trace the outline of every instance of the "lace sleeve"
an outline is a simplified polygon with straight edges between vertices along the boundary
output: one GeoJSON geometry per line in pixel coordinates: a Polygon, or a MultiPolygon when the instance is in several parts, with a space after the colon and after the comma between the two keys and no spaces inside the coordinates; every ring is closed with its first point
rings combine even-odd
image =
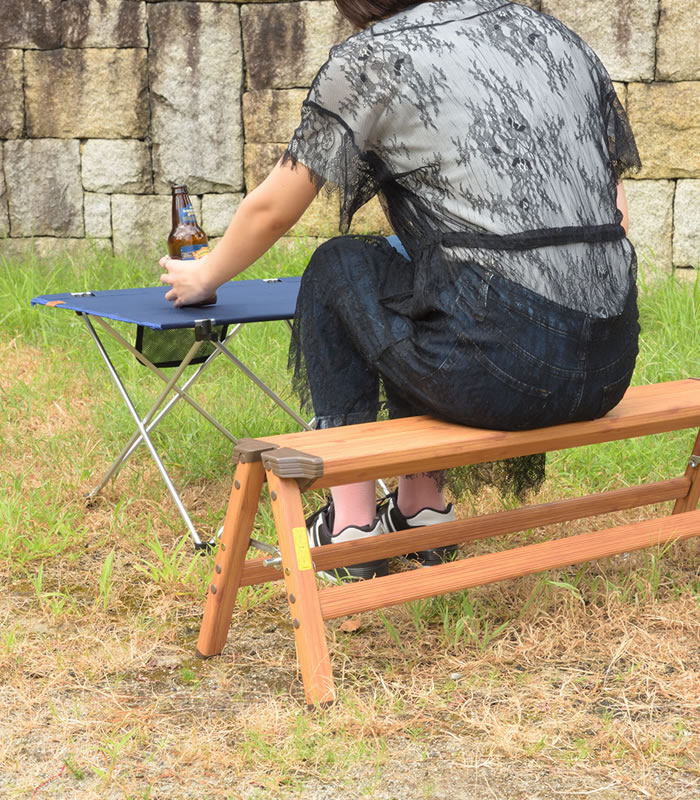
{"type": "Polygon", "coordinates": [[[612,166],[615,176],[618,181],[623,177],[638,172],[641,168],[641,162],[630,124],[625,111],[608,78],[608,84],[605,101],[606,122],[608,145],[612,166]]]}
{"type": "Polygon", "coordinates": [[[340,193],[340,231],[347,232],[354,213],[378,192],[378,164],[374,145],[381,136],[381,121],[391,87],[386,75],[386,61],[384,52],[365,30],[331,49],[328,60],[321,68],[315,78],[302,108],[301,120],[283,157],[283,162],[302,163],[310,170],[317,187],[340,193]]]}
{"type": "Polygon", "coordinates": [[[340,216],[339,229],[344,233],[348,231],[352,218],[356,211],[375,195],[379,188],[368,156],[362,153],[356,144],[354,135],[341,118],[311,101],[306,100],[302,108],[302,118],[283,156],[282,162],[295,166],[299,161],[308,168],[318,189],[324,188],[330,192],[340,191],[340,216]]]}

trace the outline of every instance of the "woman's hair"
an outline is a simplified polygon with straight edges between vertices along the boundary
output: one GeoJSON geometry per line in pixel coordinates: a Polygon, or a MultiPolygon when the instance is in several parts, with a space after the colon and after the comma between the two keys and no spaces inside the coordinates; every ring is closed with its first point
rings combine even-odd
{"type": "Polygon", "coordinates": [[[342,15],[357,27],[364,28],[368,25],[379,20],[392,15],[404,9],[418,4],[422,0],[335,0],[335,4],[342,15]]]}

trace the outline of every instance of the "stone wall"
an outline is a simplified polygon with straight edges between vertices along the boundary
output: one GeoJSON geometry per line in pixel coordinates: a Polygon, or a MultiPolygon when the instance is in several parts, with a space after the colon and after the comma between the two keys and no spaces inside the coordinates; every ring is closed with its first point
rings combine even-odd
{"type": "MultiPolygon", "coordinates": [[[[353,32],[329,0],[255,1],[249,0],[0,0],[0,192],[0,253],[12,255],[31,243],[40,255],[97,246],[119,251],[162,243],[169,227],[170,185],[178,181],[188,184],[202,225],[212,238],[222,234],[241,197],[261,180],[279,156],[294,129],[307,88],[331,45],[353,32]]],[[[696,5],[685,0],[528,0],[528,4],[558,17],[588,40],[608,67],[635,131],[645,168],[626,184],[631,217],[631,235],[640,253],[663,269],[697,267],[700,253],[700,69],[696,5]]],[[[337,225],[337,202],[320,196],[296,228],[313,237],[331,236],[337,225]]],[[[374,201],[355,217],[355,231],[386,232],[386,221],[374,201]]]]}

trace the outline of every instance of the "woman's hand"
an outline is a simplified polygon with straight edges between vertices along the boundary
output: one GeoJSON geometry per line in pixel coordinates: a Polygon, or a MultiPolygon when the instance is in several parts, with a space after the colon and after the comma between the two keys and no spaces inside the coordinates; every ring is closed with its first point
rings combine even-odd
{"type": "Polygon", "coordinates": [[[171,288],[165,295],[165,299],[173,302],[175,307],[179,307],[197,304],[209,298],[215,291],[217,287],[208,285],[205,279],[206,272],[205,263],[210,256],[205,256],[198,260],[181,261],[168,256],[160,259],[159,264],[166,272],[160,276],[161,283],[170,284],[171,288]]]}
{"type": "Polygon", "coordinates": [[[177,307],[199,303],[211,297],[219,287],[239,274],[266,252],[301,216],[316,195],[316,185],[307,168],[300,162],[295,169],[289,164],[283,165],[280,161],[265,180],[244,198],[222,238],[213,250],[199,260],[184,261],[166,257],[160,259],[160,266],[166,271],[159,279],[172,287],[164,296],[177,307]]]}

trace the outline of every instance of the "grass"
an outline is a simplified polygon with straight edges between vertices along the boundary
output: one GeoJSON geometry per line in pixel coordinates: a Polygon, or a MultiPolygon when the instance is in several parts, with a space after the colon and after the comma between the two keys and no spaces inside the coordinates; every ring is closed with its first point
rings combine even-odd
{"type": "MultiPolygon", "coordinates": [[[[143,798],[353,798],[531,797],[670,798],[698,793],[699,550],[697,541],[619,557],[358,616],[345,630],[341,619],[329,624],[329,645],[341,696],[339,704],[323,712],[306,712],[296,667],[291,625],[279,584],[242,590],[223,657],[198,662],[194,649],[213,557],[193,556],[185,529],[145,448],[138,449],[119,475],[90,506],[83,501],[134,428],[78,318],[62,310],[27,307],[36,294],[154,284],[158,271],[156,259],[116,258],[97,252],[88,263],[26,261],[0,264],[0,378],[2,465],[0,472],[0,724],[0,797],[143,798]]],[[[539,501],[673,476],[683,472],[695,432],[685,432],[552,454],[539,501]]],[[[232,480],[229,442],[182,403],[153,433],[200,533],[213,536],[222,521],[232,480]]],[[[640,302],[643,334],[636,384],[700,375],[697,327],[700,285],[660,278],[642,286],[640,302]]],[[[295,424],[222,361],[192,393],[236,434],[255,436],[293,429],[295,424]]],[[[234,349],[288,400],[285,325],[252,325],[235,340],[234,349]]],[[[245,277],[299,274],[310,250],[301,243],[270,254],[245,277]]],[[[147,408],[155,390],[145,369],[113,351],[139,409],[147,408]]],[[[459,502],[463,515],[514,504],[488,488],[459,502]]],[[[470,554],[542,538],[540,530],[473,544],[470,554]]],[[[266,509],[257,518],[255,538],[271,540],[273,523],[266,509]]],[[[642,518],[647,509],[597,519],[596,525],[642,518]]],[[[587,529],[586,521],[555,527],[551,535],[587,529]]]]}

